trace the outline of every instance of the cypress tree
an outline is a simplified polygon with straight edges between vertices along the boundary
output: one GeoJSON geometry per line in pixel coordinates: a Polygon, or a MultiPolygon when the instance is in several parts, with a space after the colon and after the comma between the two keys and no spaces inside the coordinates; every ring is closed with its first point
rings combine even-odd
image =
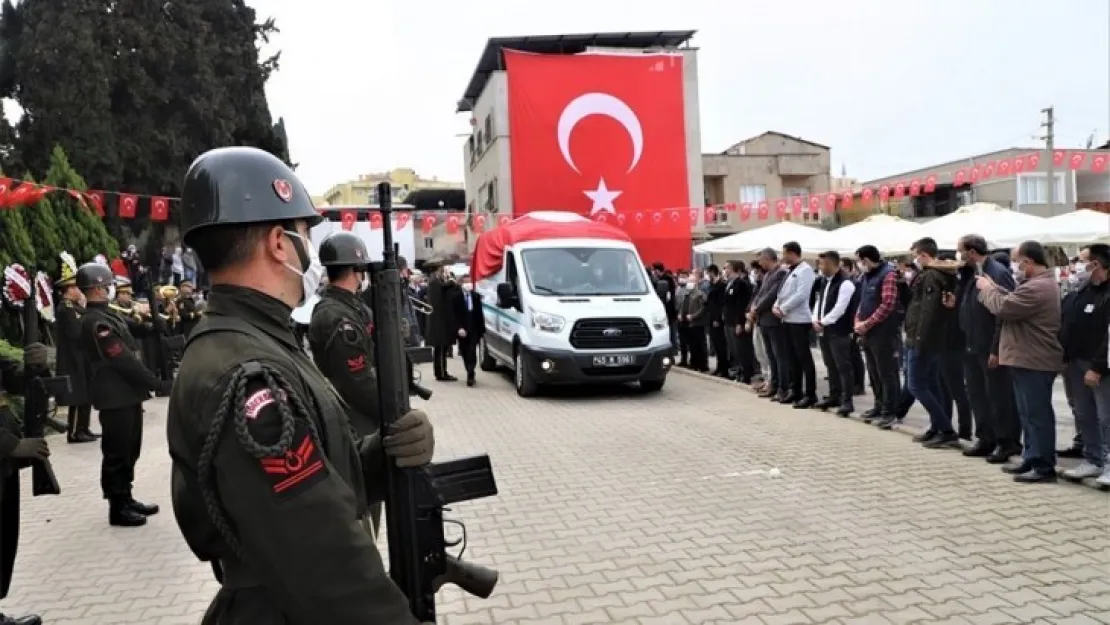
{"type": "MultiPolygon", "coordinates": [[[[29,261],[39,270],[45,271],[51,275],[55,275],[58,269],[61,240],[59,236],[59,229],[52,204],[48,196],[36,203],[22,206],[16,209],[22,216],[24,226],[31,240],[34,250],[34,257],[29,261]]],[[[24,177],[24,183],[34,184],[34,180],[29,175],[24,177]]]]}
{"type": "MultiPolygon", "coordinates": [[[[95,214],[91,205],[84,205],[68,194],[59,191],[53,193],[50,198],[59,233],[59,249],[54,253],[55,259],[61,251],[68,251],[80,263],[90,260],[98,254],[104,254],[110,258],[117,256],[119,252],[118,244],[108,231],[101,217],[95,214]]],[[[71,166],[64,150],[59,146],[54,146],[44,184],[63,189],[87,191],[86,182],[71,166]]]]}

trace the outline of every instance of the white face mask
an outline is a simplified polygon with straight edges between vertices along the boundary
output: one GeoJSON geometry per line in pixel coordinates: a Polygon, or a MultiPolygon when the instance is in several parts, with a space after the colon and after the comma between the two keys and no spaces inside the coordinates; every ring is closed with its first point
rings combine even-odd
{"type": "Polygon", "coordinates": [[[116,289],[114,285],[110,285],[107,290],[107,296],[109,301],[115,300],[116,296],[116,289]]]}
{"type": "Polygon", "coordinates": [[[687,290],[693,290],[697,285],[694,281],[690,281],[686,283],[686,286],[687,290]]]}
{"type": "Polygon", "coordinates": [[[1074,273],[1078,275],[1082,275],[1087,273],[1087,264],[1082,262],[1077,262],[1074,266],[1074,273]]]}
{"type": "Polygon", "coordinates": [[[467,291],[472,291],[473,289],[473,284],[469,283],[462,284],[462,288],[467,291]]]}
{"type": "Polygon", "coordinates": [[[316,250],[306,238],[295,232],[285,231],[286,235],[292,239],[296,239],[304,249],[309,261],[308,267],[303,270],[287,263],[284,264],[289,270],[302,277],[302,295],[297,305],[303,304],[309,296],[316,293],[322,281],[325,271],[318,258],[316,250]]]}

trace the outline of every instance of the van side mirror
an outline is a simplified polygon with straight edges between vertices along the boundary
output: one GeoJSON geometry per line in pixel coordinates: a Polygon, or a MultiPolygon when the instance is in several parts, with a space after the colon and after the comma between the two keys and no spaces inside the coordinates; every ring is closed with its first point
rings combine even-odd
{"type": "Polygon", "coordinates": [[[501,309],[511,309],[518,305],[519,299],[511,284],[507,283],[501,283],[496,286],[497,302],[497,307],[501,309]]]}

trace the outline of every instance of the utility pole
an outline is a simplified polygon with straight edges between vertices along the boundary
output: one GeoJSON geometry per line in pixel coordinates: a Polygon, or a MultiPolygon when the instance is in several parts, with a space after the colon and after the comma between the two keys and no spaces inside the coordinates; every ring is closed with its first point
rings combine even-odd
{"type": "Polygon", "coordinates": [[[1045,117],[1045,121],[1041,124],[1045,129],[1045,135],[1041,138],[1045,141],[1046,149],[1047,173],[1047,199],[1049,207],[1050,216],[1055,216],[1055,178],[1054,147],[1054,107],[1050,106],[1041,110],[1045,117]]]}

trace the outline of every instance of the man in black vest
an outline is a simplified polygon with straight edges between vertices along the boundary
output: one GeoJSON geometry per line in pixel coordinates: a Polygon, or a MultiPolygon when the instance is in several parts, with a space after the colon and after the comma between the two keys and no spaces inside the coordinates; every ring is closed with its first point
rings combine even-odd
{"type": "Polygon", "coordinates": [[[858,303],[858,297],[854,283],[840,268],[840,255],[833,250],[819,254],[819,277],[815,286],[816,299],[813,312],[813,327],[818,336],[823,360],[827,370],[830,390],[829,394],[814,406],[823,410],[836,406],[838,416],[847,417],[854,411],[853,394],[856,384],[851,354],[852,344],[850,336],[858,303]]]}
{"type": "Polygon", "coordinates": [[[861,269],[859,303],[853,329],[865,350],[866,368],[877,389],[874,410],[864,414],[865,420],[878,419],[879,425],[889,427],[897,421],[897,404],[901,393],[897,354],[900,341],[900,320],[898,296],[898,277],[895,267],[883,259],[878,249],[872,245],[864,245],[855,252],[861,269]]]}
{"type": "Polygon", "coordinates": [[[729,261],[725,266],[726,286],[724,307],[722,316],[731,367],[729,371],[730,377],[745,384],[749,384],[755,372],[755,355],[752,334],[745,326],[745,317],[751,301],[753,290],[743,261],[729,261]]]}
{"type": "Polygon", "coordinates": [[[213,285],[205,314],[190,336],[170,402],[167,421],[175,515],[188,546],[200,560],[210,562],[222,586],[201,623],[417,624],[400,589],[390,580],[366,522],[368,505],[384,500],[386,462],[413,468],[431,461],[434,445],[431,424],[418,409],[401,416],[386,433],[359,437],[352,432],[343,400],[298,344],[289,323],[292,310],[315,292],[323,274],[308,229],[320,221],[307,191],[287,165],[268,153],[251,148],[222,148],[202,154],[190,167],[183,185],[181,218],[185,244],[194,248],[213,285]]]}

